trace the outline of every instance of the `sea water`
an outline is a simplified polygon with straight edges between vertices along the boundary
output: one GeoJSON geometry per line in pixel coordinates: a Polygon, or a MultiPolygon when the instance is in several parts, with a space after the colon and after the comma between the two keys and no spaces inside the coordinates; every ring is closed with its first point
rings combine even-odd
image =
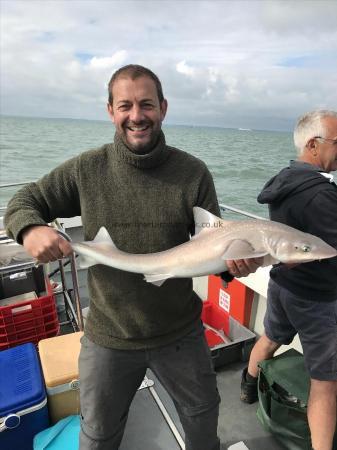
{"type": "MultiPolygon", "coordinates": [[[[163,124],[163,128],[166,138],[167,144],[191,153],[205,162],[213,175],[219,202],[262,216],[267,217],[267,206],[258,204],[256,198],[266,181],[297,156],[293,145],[291,133],[266,131],[167,125],[163,124]]],[[[64,161],[84,151],[113,141],[114,128],[111,122],[68,119],[34,118],[1,116],[0,143],[0,185],[36,180],[64,161]]],[[[18,188],[0,189],[0,206],[3,206],[18,188]]]]}

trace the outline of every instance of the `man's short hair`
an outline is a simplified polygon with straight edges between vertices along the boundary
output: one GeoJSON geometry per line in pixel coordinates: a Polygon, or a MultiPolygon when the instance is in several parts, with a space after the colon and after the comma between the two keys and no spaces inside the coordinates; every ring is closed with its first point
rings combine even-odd
{"type": "Polygon", "coordinates": [[[325,137],[326,133],[326,129],[325,125],[321,120],[327,117],[333,117],[337,118],[337,112],[330,110],[315,110],[305,114],[301,117],[298,120],[294,130],[294,143],[300,156],[302,154],[309,140],[316,136],[325,137]]]}
{"type": "Polygon", "coordinates": [[[164,99],[164,97],[161,83],[158,77],[149,69],[143,66],[134,64],[130,64],[125,66],[124,66],[117,70],[112,76],[109,82],[108,87],[108,102],[112,107],[113,102],[113,98],[112,91],[113,85],[118,78],[130,78],[133,80],[145,76],[151,78],[155,83],[159,101],[161,103],[164,99]]]}

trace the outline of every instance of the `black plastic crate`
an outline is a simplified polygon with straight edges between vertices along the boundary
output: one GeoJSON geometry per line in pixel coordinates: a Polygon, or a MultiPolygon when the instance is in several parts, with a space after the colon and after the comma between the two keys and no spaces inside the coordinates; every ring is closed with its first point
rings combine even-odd
{"type": "Polygon", "coordinates": [[[12,297],[34,291],[36,292],[37,296],[43,295],[46,291],[44,268],[45,267],[41,265],[37,267],[31,264],[29,265],[23,265],[6,267],[0,270],[0,307],[1,305],[1,299],[12,297]]]}

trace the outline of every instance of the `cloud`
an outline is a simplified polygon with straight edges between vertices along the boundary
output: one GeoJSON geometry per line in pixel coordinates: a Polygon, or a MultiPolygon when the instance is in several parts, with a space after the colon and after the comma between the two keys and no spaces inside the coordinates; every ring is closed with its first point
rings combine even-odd
{"type": "Polygon", "coordinates": [[[186,62],[187,61],[182,61],[176,64],[176,68],[177,72],[178,72],[185,75],[189,77],[193,77],[195,73],[195,69],[194,68],[187,65],[186,62]]]}
{"type": "Polygon", "coordinates": [[[125,61],[127,57],[127,51],[123,50],[119,50],[121,51],[118,51],[113,55],[109,57],[98,57],[94,56],[90,61],[89,64],[90,68],[97,69],[110,69],[110,70],[116,66],[117,65],[122,65],[125,61]]]}
{"type": "Polygon", "coordinates": [[[1,113],[20,115],[43,115],[51,117],[73,117],[105,120],[106,85],[113,72],[123,64],[136,63],[146,65],[156,72],[162,81],[165,95],[169,102],[167,122],[255,128],[285,128],[296,116],[316,107],[337,108],[337,29],[335,25],[337,3],[333,1],[289,0],[250,1],[218,0],[201,1],[173,0],[162,2],[154,0],[95,1],[87,0],[68,1],[58,0],[28,2],[12,0],[2,2],[0,55],[1,59],[1,113]]]}

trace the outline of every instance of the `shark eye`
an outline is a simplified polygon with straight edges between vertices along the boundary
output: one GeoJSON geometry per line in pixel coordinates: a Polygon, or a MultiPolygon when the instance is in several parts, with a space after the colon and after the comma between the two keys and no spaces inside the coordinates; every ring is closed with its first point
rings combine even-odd
{"type": "Polygon", "coordinates": [[[303,245],[301,248],[302,251],[305,252],[309,252],[311,250],[310,246],[306,245],[303,245]]]}

